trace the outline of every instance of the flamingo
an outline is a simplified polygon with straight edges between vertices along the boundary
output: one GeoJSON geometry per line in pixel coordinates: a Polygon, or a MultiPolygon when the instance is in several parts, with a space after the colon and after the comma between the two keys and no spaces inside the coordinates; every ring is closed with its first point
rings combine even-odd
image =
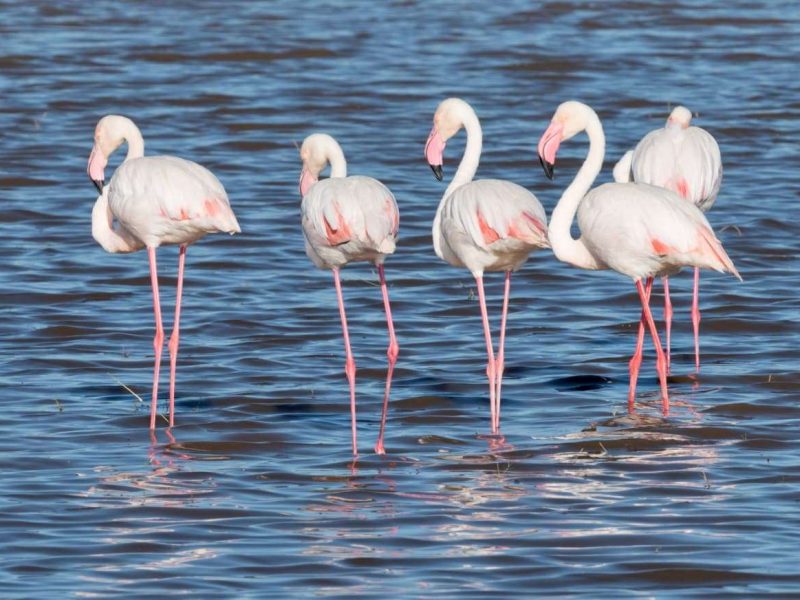
{"type": "Polygon", "coordinates": [[[395,335],[384,268],[386,256],[394,253],[399,226],[399,213],[394,194],[383,184],[374,178],[362,176],[348,176],[345,158],[341,148],[334,138],[327,134],[318,133],[307,136],[301,147],[300,154],[303,164],[299,185],[302,200],[301,211],[306,253],[318,268],[332,270],[342,326],[346,357],[345,373],[349,383],[353,456],[358,457],[357,442],[355,387],[356,366],[350,344],[339,270],[348,263],[358,261],[369,261],[377,267],[386,315],[389,338],[387,375],[379,434],[374,450],[378,454],[385,454],[384,433],[393,372],[399,352],[399,346],[395,335]],[[330,163],[330,178],[318,182],[320,173],[330,163]]]}
{"type": "Polygon", "coordinates": [[[477,115],[468,103],[458,98],[449,98],[440,103],[434,115],[433,126],[425,147],[425,156],[437,179],[442,180],[443,152],[447,141],[463,127],[467,135],[466,148],[458,169],[443,195],[434,220],[432,229],[434,250],[439,257],[454,266],[467,268],[476,280],[488,359],[487,370],[490,392],[490,413],[492,434],[499,433],[500,402],[504,364],[505,332],[510,291],[511,273],[523,265],[532,251],[548,247],[546,213],[535,196],[524,188],[510,181],[490,179],[473,181],[480,157],[482,144],[482,132],[477,115]],[[495,360],[484,291],[483,276],[485,271],[505,271],[505,283],[498,354],[495,360]]]}
{"type": "Polygon", "coordinates": [[[150,430],[155,429],[159,376],[164,335],[159,297],[156,249],[163,244],[179,244],[178,282],[173,330],[168,343],[170,359],[169,428],[174,426],[175,377],[180,334],[179,327],[185,257],[188,245],[213,232],[240,233],[240,228],[222,184],[212,173],[197,163],[171,156],[144,156],[144,143],[142,135],[131,119],[117,115],[107,115],[100,119],[95,128],[94,143],[88,162],[87,173],[100,194],[92,210],[92,235],[101,247],[110,253],[130,253],[146,248],[148,252],[156,330],[154,341],[155,356],[150,419],[150,430]],[[128,147],[127,155],[106,186],[104,172],[109,157],[124,141],[128,147]]]}
{"type": "MultiPolygon", "coordinates": [[[[546,175],[551,180],[557,151],[561,143],[582,131],[587,131],[590,143],[587,157],[574,179],[563,193],[552,214],[548,233],[553,252],[559,260],[584,269],[612,269],[633,279],[642,305],[642,319],[647,323],[657,354],[657,365],[664,415],[669,413],[669,400],[666,382],[666,360],[649,306],[649,296],[654,277],[688,266],[707,268],[741,277],[719,241],[701,210],[670,190],[643,183],[608,183],[589,190],[601,168],[605,150],[605,138],[599,117],[588,105],[575,101],[567,101],[559,106],[538,144],[538,154],[546,175]],[[580,239],[571,238],[570,227],[576,212],[581,233],[580,239]]],[[[636,383],[641,357],[642,331],[633,357],[630,362],[629,410],[633,411],[636,383]]]]}
{"type": "MultiPolygon", "coordinates": [[[[699,207],[703,212],[707,212],[714,203],[720,188],[722,177],[722,165],[719,147],[714,137],[704,129],[690,125],[692,114],[685,106],[677,106],[672,111],[664,127],[650,132],[639,142],[633,151],[627,151],[614,168],[615,181],[626,182],[631,180],[631,174],[635,182],[646,183],[670,189],[699,207]]],[[[700,369],[699,327],[700,322],[699,299],[699,286],[700,270],[695,266],[692,308],[691,312],[694,336],[696,372],[700,369]]],[[[667,371],[670,369],[670,356],[672,307],[669,294],[668,276],[664,276],[667,371]]]]}

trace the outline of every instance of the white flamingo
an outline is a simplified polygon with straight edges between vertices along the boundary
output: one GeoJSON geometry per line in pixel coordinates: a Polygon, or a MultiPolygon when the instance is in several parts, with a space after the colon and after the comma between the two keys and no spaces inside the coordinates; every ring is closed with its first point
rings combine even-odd
{"type": "MultiPolygon", "coordinates": [[[[719,191],[723,173],[719,147],[715,139],[704,129],[690,125],[692,114],[686,107],[678,106],[671,113],[664,127],[650,132],[639,142],[634,150],[626,152],[614,169],[614,180],[620,182],[636,181],[670,189],[696,205],[705,213],[712,207],[719,191]]],[[[696,372],[700,367],[699,332],[700,317],[699,304],[699,268],[695,268],[692,308],[691,314],[694,334],[696,372]]],[[[668,276],[664,276],[667,367],[669,373],[670,361],[672,306],[670,301],[668,276]]]]}
{"type": "MultiPolygon", "coordinates": [[[[555,255],[560,260],[585,269],[612,269],[634,279],[642,305],[643,319],[647,322],[656,349],[663,410],[666,415],[670,409],[666,381],[666,361],[649,306],[649,294],[654,277],[687,266],[701,267],[731,273],[741,280],[740,276],[699,208],[666,189],[642,183],[607,183],[589,191],[601,168],[605,152],[605,138],[599,118],[589,106],[575,101],[568,101],[559,106],[538,145],[539,158],[547,176],[551,178],[558,148],[562,142],[585,130],[589,137],[590,145],[587,157],[574,179],[564,192],[552,214],[548,234],[555,255]],[[576,211],[581,234],[578,240],[572,238],[570,229],[576,211]]],[[[630,363],[629,409],[633,409],[641,346],[637,343],[637,351],[630,363]]]]}
{"type": "Polygon", "coordinates": [[[450,98],[440,104],[435,113],[432,128],[425,147],[425,156],[437,179],[442,180],[443,151],[447,140],[464,127],[467,133],[466,148],[460,164],[439,205],[433,225],[433,243],[436,254],[452,265],[469,269],[477,283],[488,360],[487,371],[490,389],[491,432],[497,433],[499,429],[501,388],[504,368],[504,347],[511,274],[523,265],[533,250],[548,247],[546,214],[536,197],[524,188],[512,182],[492,179],[472,181],[478,166],[482,144],[482,132],[478,118],[470,105],[459,98],[450,98]],[[494,355],[483,284],[483,271],[502,271],[506,273],[499,348],[496,360],[494,355]]]}
{"type": "Polygon", "coordinates": [[[339,272],[340,268],[350,262],[367,261],[376,265],[379,275],[387,321],[389,340],[387,355],[389,360],[379,435],[374,449],[377,454],[384,454],[384,434],[392,377],[399,350],[393,324],[383,264],[387,255],[394,253],[399,226],[399,211],[394,197],[388,188],[376,179],[362,176],[347,176],[345,157],[339,144],[329,135],[317,133],[307,137],[301,147],[300,154],[303,165],[300,179],[301,211],[306,253],[317,267],[332,270],[337,296],[346,353],[345,371],[350,389],[352,444],[353,455],[357,456],[355,385],[356,366],[351,349],[339,272]],[[330,178],[318,182],[320,171],[331,165],[330,178]]]}
{"type": "Polygon", "coordinates": [[[154,302],[156,333],[154,340],[155,358],[150,419],[150,428],[154,430],[157,407],[157,393],[164,336],[159,298],[156,249],[163,244],[180,244],[175,316],[172,333],[168,345],[170,357],[170,372],[169,425],[174,426],[175,377],[179,342],[179,325],[186,247],[209,233],[218,232],[239,233],[240,229],[223,186],[211,172],[196,163],[172,156],[144,156],[144,142],[140,131],[129,118],[108,114],[100,120],[95,129],[94,144],[86,170],[100,193],[92,213],[92,231],[94,239],[108,252],[125,253],[147,248],[154,302]],[[124,141],[128,146],[127,156],[114,174],[108,186],[104,186],[104,170],[109,157],[124,141]]]}

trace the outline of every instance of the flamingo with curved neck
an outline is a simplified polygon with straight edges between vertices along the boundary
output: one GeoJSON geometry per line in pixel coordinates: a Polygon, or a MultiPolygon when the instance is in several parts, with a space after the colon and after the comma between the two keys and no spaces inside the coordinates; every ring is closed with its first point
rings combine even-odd
{"type": "Polygon", "coordinates": [[[433,224],[433,244],[437,256],[453,265],[468,268],[476,280],[488,359],[487,369],[490,391],[490,413],[492,433],[498,433],[500,420],[500,402],[504,369],[505,334],[509,301],[511,273],[521,267],[534,249],[548,247],[545,212],[535,196],[517,184],[503,180],[473,180],[479,163],[482,146],[482,132],[477,115],[469,104],[459,98],[451,98],[440,103],[434,115],[433,126],[425,146],[425,156],[437,179],[443,179],[443,154],[447,141],[462,128],[466,129],[467,139],[464,154],[453,178],[441,199],[433,224]],[[495,358],[489,324],[483,281],[484,271],[502,271],[506,273],[498,352],[495,358]]]}
{"type": "Polygon", "coordinates": [[[303,163],[299,184],[302,199],[301,208],[303,230],[306,242],[306,252],[317,267],[332,270],[342,326],[346,357],[345,371],[350,390],[352,449],[354,457],[358,455],[355,388],[356,365],[351,348],[340,278],[340,268],[351,262],[366,261],[373,263],[377,268],[382,292],[389,336],[389,345],[387,350],[388,366],[379,434],[374,450],[378,454],[385,454],[384,437],[393,372],[399,352],[393,324],[384,267],[385,258],[394,252],[399,228],[399,213],[395,198],[388,188],[376,179],[362,176],[347,176],[347,166],[343,151],[334,138],[327,134],[318,133],[307,136],[301,147],[300,154],[303,163]],[[329,163],[331,168],[331,177],[319,182],[319,176],[329,163]]]}
{"type": "Polygon", "coordinates": [[[157,397],[164,332],[161,315],[156,258],[156,249],[163,244],[179,244],[178,282],[174,323],[168,346],[170,361],[169,426],[174,426],[175,378],[180,335],[179,326],[186,249],[189,244],[212,232],[239,233],[240,229],[223,186],[212,173],[197,163],[170,156],[145,157],[143,137],[133,121],[123,116],[108,115],[99,120],[95,129],[94,142],[86,172],[100,193],[92,212],[92,236],[105,250],[112,253],[127,253],[147,248],[153,294],[156,331],[154,342],[155,358],[150,418],[150,430],[155,428],[157,397]],[[107,186],[104,172],[109,156],[124,143],[128,145],[127,155],[107,186]]]}
{"type": "MultiPolygon", "coordinates": [[[[704,129],[691,125],[692,112],[684,106],[677,106],[671,112],[663,128],[653,130],[640,140],[634,150],[626,152],[614,168],[614,180],[620,182],[634,181],[659,186],[674,191],[706,212],[713,206],[721,185],[723,171],[719,147],[713,136],[704,129]]],[[[699,373],[700,363],[699,326],[701,317],[699,307],[699,269],[695,267],[691,314],[694,338],[695,360],[695,371],[699,373]]],[[[669,290],[669,277],[665,274],[662,279],[664,288],[664,308],[666,328],[667,364],[668,372],[670,367],[670,358],[672,307],[669,290]]]]}
{"type": "MultiPolygon", "coordinates": [[[[548,232],[551,245],[557,258],[580,268],[589,269],[609,268],[632,278],[639,294],[644,319],[648,326],[657,354],[657,366],[662,398],[662,409],[665,415],[669,413],[669,399],[666,381],[666,360],[649,306],[649,296],[654,276],[690,266],[728,272],[742,280],[701,210],[669,190],[641,183],[607,183],[589,191],[601,168],[605,150],[605,138],[599,118],[589,106],[575,101],[568,101],[559,106],[538,145],[538,154],[546,175],[552,179],[555,160],[560,143],[585,130],[589,138],[589,151],[575,178],[563,193],[552,215],[548,232]],[[569,229],[576,214],[581,232],[580,238],[573,239],[569,229]]],[[[635,390],[641,356],[639,346],[630,363],[629,410],[634,410],[635,390]]]]}

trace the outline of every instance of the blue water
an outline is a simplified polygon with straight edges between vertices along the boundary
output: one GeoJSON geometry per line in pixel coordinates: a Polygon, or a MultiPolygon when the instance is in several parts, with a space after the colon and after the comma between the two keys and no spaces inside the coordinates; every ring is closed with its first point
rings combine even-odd
{"type": "MultiPolygon", "coordinates": [[[[800,15],[794,2],[463,2],[278,2],[267,3],[0,3],[0,252],[2,435],[0,439],[0,582],[3,597],[335,597],[678,597],[800,595],[800,503],[798,334],[800,330],[797,137],[800,124],[800,15]],[[664,121],[672,105],[686,104],[721,146],[725,175],[710,221],[746,281],[710,272],[702,277],[702,371],[693,376],[689,275],[674,277],[672,414],[662,417],[651,349],[646,349],[635,414],[627,414],[627,367],[639,312],[633,284],[615,273],[578,271],[541,251],[512,280],[501,439],[490,437],[484,347],[474,283],[468,273],[438,261],[431,248],[430,223],[445,185],[435,181],[421,154],[437,102],[455,94],[474,105],[485,131],[480,176],[510,179],[533,190],[549,213],[586,153],[585,136],[563,145],[555,183],[543,178],[534,147],[559,102],[575,97],[595,107],[608,137],[605,182],[616,158],[664,121]],[[104,113],[124,113],[139,123],[149,153],[179,155],[205,164],[224,182],[244,233],[211,236],[188,248],[175,428],[169,433],[162,418],[153,440],[148,430],[153,325],[146,255],[108,255],[91,239],[90,216],[96,193],[84,174],[95,124],[104,113]],[[342,273],[358,376],[360,459],[352,461],[341,333],[331,275],[313,268],[303,252],[297,186],[300,164],[295,144],[316,130],[337,136],[348,157],[350,173],[374,175],[393,190],[401,210],[401,240],[387,267],[400,350],[383,456],[373,455],[385,374],[387,338],[376,272],[367,264],[348,266],[342,273]]],[[[165,324],[170,332],[177,250],[159,250],[165,324]]],[[[498,328],[502,275],[486,275],[491,317],[498,328]]],[[[445,172],[451,176],[464,145],[463,133],[447,145],[445,172]]]]}

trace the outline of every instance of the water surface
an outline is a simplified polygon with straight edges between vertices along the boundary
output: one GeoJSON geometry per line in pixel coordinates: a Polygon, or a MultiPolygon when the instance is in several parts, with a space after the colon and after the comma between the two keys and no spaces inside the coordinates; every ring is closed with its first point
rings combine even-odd
{"type": "MultiPolygon", "coordinates": [[[[797,356],[800,271],[797,222],[800,22],[794,2],[542,2],[453,3],[441,2],[233,2],[218,4],[0,2],[0,207],[2,391],[0,584],[6,597],[146,597],[169,592],[194,597],[351,597],[672,596],[799,594],[800,460],[797,356]],[[580,272],[540,252],[513,278],[501,438],[489,437],[484,347],[474,283],[469,274],[438,261],[431,248],[430,223],[443,190],[421,158],[435,105],[450,94],[470,100],[483,122],[485,143],[479,176],[513,179],[535,192],[549,213],[587,150],[583,135],[564,145],[555,183],[542,177],[534,146],[558,103],[574,97],[595,106],[608,134],[605,182],[614,159],[663,122],[674,104],[687,104],[720,143],[725,170],[722,192],[709,218],[746,281],[705,273],[702,282],[702,371],[693,376],[689,275],[674,277],[673,413],[661,416],[651,348],[647,349],[634,416],[626,413],[627,371],[638,313],[634,286],[619,274],[580,272]],[[245,233],[207,238],[188,250],[175,428],[167,433],[163,419],[153,439],[147,430],[152,359],[152,315],[146,255],[108,255],[91,239],[90,216],[95,194],[84,173],[95,124],[106,113],[124,113],[140,124],[149,153],[176,154],[201,162],[220,176],[245,233]],[[350,457],[348,397],[340,329],[330,273],[314,270],[305,256],[299,222],[297,142],[318,129],[338,137],[353,173],[376,176],[394,191],[401,209],[401,241],[387,268],[400,348],[384,457],[372,455],[385,376],[387,339],[376,272],[366,264],[347,267],[342,273],[358,372],[360,461],[350,457]]],[[[159,251],[165,325],[172,315],[177,250],[159,251]]],[[[502,276],[485,277],[494,324],[498,325],[502,276]]],[[[447,145],[445,171],[451,177],[463,148],[463,134],[447,145]]]]}

